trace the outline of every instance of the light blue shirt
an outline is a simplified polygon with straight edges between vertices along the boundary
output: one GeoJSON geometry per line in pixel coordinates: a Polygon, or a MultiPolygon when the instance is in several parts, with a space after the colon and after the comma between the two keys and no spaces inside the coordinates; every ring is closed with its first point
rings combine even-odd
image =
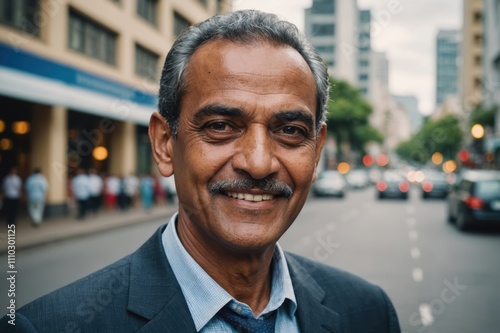
{"type": "Polygon", "coordinates": [[[25,186],[28,198],[29,201],[34,202],[45,202],[45,196],[48,186],[46,178],[40,173],[36,173],[29,176],[26,182],[25,186]]]}
{"type": "MultiPolygon", "coordinates": [[[[216,316],[217,312],[228,303],[233,310],[244,316],[253,316],[253,312],[249,306],[235,299],[204,271],[201,267],[190,255],[181,243],[176,231],[177,215],[175,213],[162,235],[163,246],[167,257],[185,298],[197,331],[201,333],[226,332],[237,333],[234,329],[222,319],[216,316]]],[[[257,318],[277,309],[277,314],[275,328],[275,333],[298,333],[299,329],[296,314],[297,305],[292,283],[284,254],[280,247],[277,243],[272,262],[273,273],[270,299],[267,305],[257,318]]]]}

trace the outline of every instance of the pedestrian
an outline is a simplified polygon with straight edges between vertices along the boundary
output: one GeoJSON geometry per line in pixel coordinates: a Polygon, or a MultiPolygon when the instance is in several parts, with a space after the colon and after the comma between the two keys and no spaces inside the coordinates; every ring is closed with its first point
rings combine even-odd
{"type": "Polygon", "coordinates": [[[146,175],[141,178],[140,186],[140,190],[141,200],[144,210],[148,213],[149,213],[153,205],[154,199],[154,180],[150,175],[146,175]]]}
{"type": "Polygon", "coordinates": [[[90,194],[90,182],[88,176],[83,169],[78,169],[77,174],[72,180],[71,185],[72,185],[72,189],[75,199],[77,203],[77,214],[76,219],[81,220],[85,218],[88,209],[90,194]]]}
{"type": "Polygon", "coordinates": [[[165,200],[167,204],[175,205],[176,201],[176,191],[174,175],[173,175],[169,177],[162,177],[161,175],[160,182],[162,187],[165,194],[165,200]]]}
{"type": "Polygon", "coordinates": [[[48,183],[45,177],[42,173],[40,168],[35,168],[33,172],[26,181],[25,188],[27,196],[28,204],[28,211],[34,226],[37,227],[42,223],[45,205],[46,195],[48,188],[48,183]]]}
{"type": "Polygon", "coordinates": [[[15,225],[16,223],[20,203],[22,187],[22,179],[18,176],[17,169],[14,167],[10,169],[9,174],[4,178],[2,186],[3,194],[3,207],[5,207],[6,213],[7,225],[15,225]]]}
{"type": "Polygon", "coordinates": [[[120,191],[120,180],[116,175],[112,174],[109,175],[109,176],[105,178],[105,201],[108,212],[109,211],[116,209],[118,199],[118,195],[120,191]]]}
{"type": "Polygon", "coordinates": [[[96,215],[98,212],[102,201],[103,181],[102,177],[99,175],[95,169],[90,169],[88,177],[89,177],[90,194],[89,203],[89,210],[92,214],[96,215]]]}
{"type": "Polygon", "coordinates": [[[133,173],[128,175],[124,178],[124,184],[125,206],[128,208],[133,207],[139,191],[139,181],[138,177],[134,174],[133,173]]]}
{"type": "MultiPolygon", "coordinates": [[[[328,72],[324,62],[295,26],[274,15],[246,9],[216,16],[189,28],[177,38],[167,56],[160,81],[159,112],[151,114],[149,133],[154,158],[161,176],[168,177],[175,174],[179,204],[177,213],[134,253],[100,271],[17,310],[16,324],[41,332],[58,332],[67,329],[68,323],[82,332],[287,332],[361,332],[400,333],[397,316],[390,300],[382,289],[344,271],[283,251],[277,241],[293,223],[303,207],[317,174],[317,168],[326,136],[325,112],[328,99],[328,72]],[[89,305],[96,299],[102,301],[98,309],[89,305]]],[[[4,318],[0,329],[7,327],[8,316],[4,318]]]]}

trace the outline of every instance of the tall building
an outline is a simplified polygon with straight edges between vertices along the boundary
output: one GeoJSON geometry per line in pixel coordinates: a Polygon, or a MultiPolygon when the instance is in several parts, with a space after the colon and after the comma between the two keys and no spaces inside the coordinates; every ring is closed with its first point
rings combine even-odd
{"type": "Polygon", "coordinates": [[[443,102],[447,95],[456,95],[458,92],[458,61],[459,51],[460,33],[456,30],[439,30],[436,40],[436,106],[439,106],[443,102]]]}
{"type": "Polygon", "coordinates": [[[463,106],[464,111],[469,114],[471,110],[481,103],[482,99],[483,61],[482,57],[483,51],[483,0],[463,0],[463,22],[461,34],[462,36],[460,44],[459,89],[459,96],[463,106]]]}
{"type": "Polygon", "coordinates": [[[496,167],[500,169],[500,0],[484,0],[484,52],[483,56],[484,72],[483,96],[485,107],[496,107],[495,125],[492,136],[487,143],[487,149],[494,154],[496,167]]]}
{"type": "Polygon", "coordinates": [[[218,13],[232,9],[229,1],[209,0],[59,0],[0,1],[0,108],[0,179],[13,167],[17,167],[23,179],[36,167],[41,167],[49,182],[46,213],[50,215],[64,214],[67,210],[68,194],[68,178],[79,168],[94,168],[101,172],[123,175],[152,171],[147,125],[150,114],[156,110],[159,72],[166,54],[175,39],[186,27],[218,13]]]}
{"type": "Polygon", "coordinates": [[[357,5],[357,1],[349,0],[313,0],[311,7],[305,10],[305,33],[309,38],[311,42],[328,66],[330,75],[338,79],[342,79],[347,81],[353,85],[357,85],[358,81],[358,73],[357,71],[359,58],[358,41],[359,43],[358,28],[359,13],[357,5]]]}
{"type": "Polygon", "coordinates": [[[423,121],[423,116],[419,110],[418,100],[416,96],[410,95],[393,95],[392,97],[395,102],[406,112],[408,116],[410,121],[411,133],[416,133],[421,128],[423,121]]]}
{"type": "Polygon", "coordinates": [[[358,50],[359,54],[358,71],[358,85],[363,95],[367,98],[370,94],[370,82],[371,78],[370,73],[371,42],[371,10],[360,10],[359,33],[359,39],[358,50]]]}

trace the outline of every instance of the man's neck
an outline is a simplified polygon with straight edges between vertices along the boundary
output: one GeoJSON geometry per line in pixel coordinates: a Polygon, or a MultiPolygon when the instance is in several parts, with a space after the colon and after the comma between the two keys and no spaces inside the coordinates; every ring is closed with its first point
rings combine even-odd
{"type": "Polygon", "coordinates": [[[225,290],[233,297],[237,300],[248,305],[256,316],[262,312],[268,303],[270,298],[272,281],[272,272],[271,265],[275,247],[273,246],[261,251],[256,251],[249,253],[244,253],[226,247],[214,245],[212,242],[208,243],[201,237],[194,237],[190,230],[182,223],[177,222],[177,233],[181,242],[186,250],[191,256],[203,269],[210,276],[225,290]]]}

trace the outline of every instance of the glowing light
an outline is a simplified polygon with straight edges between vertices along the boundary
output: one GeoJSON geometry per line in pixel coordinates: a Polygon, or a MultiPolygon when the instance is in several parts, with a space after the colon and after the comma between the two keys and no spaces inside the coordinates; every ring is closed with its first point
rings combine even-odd
{"type": "Polygon", "coordinates": [[[438,165],[442,163],[443,161],[443,156],[440,152],[436,152],[432,155],[431,159],[434,164],[438,165]]]}
{"type": "Polygon", "coordinates": [[[0,121],[0,133],[4,132],[5,128],[5,122],[1,120],[0,121]]]}
{"type": "Polygon", "coordinates": [[[447,160],[443,165],[443,171],[446,173],[451,173],[455,171],[457,167],[456,163],[452,160],[447,160]]]}
{"type": "Polygon", "coordinates": [[[371,155],[367,154],[365,156],[364,154],[362,161],[365,166],[368,167],[372,165],[373,165],[374,161],[373,157],[371,155]]]}
{"type": "Polygon", "coordinates": [[[28,133],[30,130],[30,124],[26,121],[17,121],[12,124],[12,129],[15,134],[23,135],[28,133]]]}
{"type": "Polygon", "coordinates": [[[469,160],[469,154],[467,150],[465,149],[461,149],[458,154],[459,159],[461,162],[465,162],[469,160]]]}
{"type": "Polygon", "coordinates": [[[347,174],[350,170],[350,166],[349,164],[345,162],[340,162],[337,168],[339,172],[339,173],[343,174],[347,174]]]}
{"type": "Polygon", "coordinates": [[[92,155],[95,160],[100,161],[105,160],[108,156],[108,151],[105,147],[101,146],[98,146],[93,149],[92,155]]]}
{"type": "Polygon", "coordinates": [[[408,181],[412,183],[416,181],[416,171],[412,171],[414,170],[408,172],[407,177],[408,181]]]}
{"type": "Polygon", "coordinates": [[[388,157],[384,154],[382,154],[377,157],[376,162],[379,166],[383,167],[387,165],[389,161],[388,157]]]}
{"type": "Polygon", "coordinates": [[[0,140],[0,149],[3,150],[11,150],[13,148],[13,144],[12,140],[4,138],[0,140]]]}
{"type": "Polygon", "coordinates": [[[425,173],[423,171],[419,170],[417,172],[416,170],[415,177],[415,181],[421,183],[425,178],[425,173]]]}
{"type": "Polygon", "coordinates": [[[483,137],[485,132],[483,126],[479,124],[475,124],[471,129],[471,135],[476,139],[480,139],[483,137]]]}

